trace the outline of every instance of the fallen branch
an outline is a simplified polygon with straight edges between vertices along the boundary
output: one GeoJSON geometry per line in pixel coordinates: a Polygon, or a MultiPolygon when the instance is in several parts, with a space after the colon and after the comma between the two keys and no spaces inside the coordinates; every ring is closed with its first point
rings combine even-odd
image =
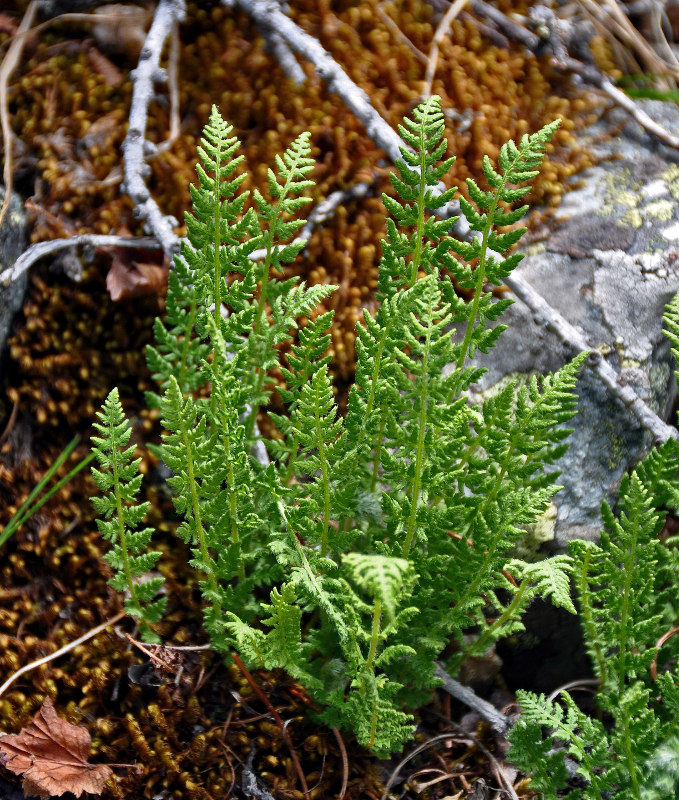
{"type": "Polygon", "coordinates": [[[506,277],[505,282],[516,296],[526,304],[531,311],[536,322],[544,326],[555,334],[561,342],[574,351],[580,352],[590,350],[586,364],[594,372],[618,401],[632,412],[641,426],[653,434],[657,446],[670,438],[679,439],[679,431],[667,424],[628,386],[622,384],[621,377],[610,364],[606,362],[599,350],[591,350],[584,335],[545,301],[543,297],[515,272],[510,276],[506,277]]]}
{"type": "MultiPolygon", "coordinates": [[[[308,241],[315,228],[331,217],[340,206],[345,205],[354,200],[368,196],[375,185],[367,182],[359,182],[344,190],[339,190],[332,193],[312,210],[300,233],[288,246],[292,246],[302,241],[308,241]]],[[[264,248],[251,252],[249,258],[254,261],[259,261],[266,257],[267,250],[264,248]]]]}
{"type": "Polygon", "coordinates": [[[179,239],[172,229],[179,224],[175,218],[163,214],[147,188],[144,178],[148,176],[150,169],[144,158],[155,153],[156,145],[145,140],[149,104],[154,94],[154,84],[167,81],[167,72],[159,66],[161,54],[167,38],[171,35],[175,25],[185,18],[185,0],[160,0],[155,12],[153,21],[144,43],[136,69],[131,74],[133,89],[127,136],[123,144],[124,172],[124,188],[135,204],[134,213],[136,217],[143,220],[148,231],[154,235],[169,257],[178,249],[179,239]]]}
{"type": "Polygon", "coordinates": [[[448,34],[451,24],[464,8],[470,0],[456,0],[450,6],[438,25],[432,39],[429,56],[428,57],[422,94],[422,99],[428,98],[432,92],[432,86],[438,63],[439,51],[439,45],[443,38],[448,34]]]}
{"type": "Polygon", "coordinates": [[[489,702],[477,696],[473,690],[455,680],[445,671],[440,663],[435,662],[435,676],[443,680],[442,688],[452,696],[476,712],[483,719],[489,723],[494,733],[500,736],[505,736],[512,725],[511,721],[501,713],[489,702]]]}
{"type": "Polygon", "coordinates": [[[11,268],[7,269],[0,277],[0,284],[7,285],[16,280],[38,260],[52,253],[65,249],[79,246],[100,247],[157,248],[162,247],[154,237],[124,237],[113,235],[83,234],[70,237],[36,243],[27,249],[14,263],[11,268]]]}
{"type": "Polygon", "coordinates": [[[79,645],[92,638],[109,626],[113,625],[127,615],[127,611],[121,611],[117,615],[95,627],[72,642],[60,648],[55,652],[28,664],[18,670],[0,686],[0,695],[1,697],[9,686],[22,675],[71,651],[79,645]]]}
{"type": "Polygon", "coordinates": [[[0,123],[2,131],[4,159],[3,178],[5,192],[0,212],[0,225],[1,227],[9,207],[13,183],[12,166],[12,133],[10,123],[7,92],[8,88],[9,78],[18,64],[22,54],[26,39],[25,35],[30,28],[38,9],[38,0],[31,0],[7,52],[0,66],[0,123]]]}

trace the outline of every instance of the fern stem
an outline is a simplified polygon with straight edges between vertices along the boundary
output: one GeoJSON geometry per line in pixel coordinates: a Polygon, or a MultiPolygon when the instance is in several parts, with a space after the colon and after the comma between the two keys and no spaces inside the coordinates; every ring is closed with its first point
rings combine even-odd
{"type": "MultiPolygon", "coordinates": [[[[476,512],[476,516],[482,516],[497,496],[508,469],[510,460],[515,447],[530,421],[532,415],[528,415],[523,423],[515,428],[510,444],[493,486],[480,507],[476,512]]],[[[488,566],[495,554],[498,544],[502,541],[504,530],[502,526],[496,533],[491,544],[487,549],[484,559],[474,578],[469,584],[460,602],[465,602],[471,597],[476,595],[482,582],[487,575],[488,566]]],[[[543,393],[532,408],[534,413],[546,399],[543,393]]],[[[471,525],[470,521],[460,533],[462,541],[466,538],[471,525]]]]}
{"type": "Polygon", "coordinates": [[[318,411],[318,405],[316,405],[315,418],[319,449],[319,455],[323,488],[323,526],[321,534],[321,546],[320,553],[321,557],[326,557],[329,545],[328,536],[330,513],[330,491],[328,469],[328,464],[325,452],[322,433],[318,411]]]}
{"type": "MultiPolygon", "coordinates": [[[[113,483],[113,487],[116,500],[118,533],[120,546],[123,559],[123,569],[133,606],[139,611],[141,607],[137,596],[136,587],[131,575],[129,555],[124,517],[125,510],[120,490],[119,463],[119,457],[120,451],[115,445],[112,449],[113,483]]],[[[112,442],[114,439],[114,426],[110,425],[109,437],[112,442]]]]}
{"type": "MultiPolygon", "coordinates": [[[[229,495],[230,520],[231,536],[232,542],[236,545],[240,545],[240,538],[238,529],[237,508],[237,497],[235,481],[235,475],[233,466],[233,462],[230,451],[230,437],[224,436],[224,442],[225,450],[228,467],[227,480],[229,495]]],[[[241,581],[245,579],[245,571],[242,558],[240,558],[238,568],[238,576],[241,581]]]]}
{"type": "Polygon", "coordinates": [[[375,447],[373,465],[373,471],[370,484],[370,490],[374,491],[377,484],[381,455],[381,451],[383,444],[388,408],[383,408],[380,419],[378,432],[377,443],[375,447]]]}
{"type": "Polygon", "coordinates": [[[371,638],[368,656],[363,671],[367,671],[372,670],[374,661],[376,656],[379,639],[380,624],[382,611],[382,606],[380,598],[375,598],[373,614],[371,638]]]}
{"type": "Polygon", "coordinates": [[[608,676],[608,665],[601,648],[595,626],[593,615],[592,595],[590,591],[587,576],[591,561],[592,554],[588,549],[582,558],[575,571],[574,579],[580,600],[581,620],[586,633],[586,639],[590,644],[590,656],[593,656],[595,663],[595,672],[603,687],[607,686],[608,676]]]}
{"type": "Polygon", "coordinates": [[[628,711],[625,707],[623,710],[623,723],[624,741],[625,759],[627,763],[627,768],[631,782],[634,795],[637,800],[641,800],[640,789],[637,776],[637,768],[632,748],[632,743],[630,733],[630,720],[628,711]]]}
{"type": "Polygon", "coordinates": [[[471,311],[456,366],[457,371],[461,370],[467,355],[473,334],[474,326],[483,292],[483,287],[485,279],[488,244],[488,240],[494,221],[494,217],[501,193],[507,182],[507,176],[511,174],[515,166],[523,156],[524,149],[518,151],[516,156],[508,168],[503,171],[502,181],[499,187],[495,190],[492,203],[489,209],[482,236],[481,253],[476,271],[478,275],[473,298],[471,311]]]}
{"type": "MultiPolygon", "coordinates": [[[[252,333],[253,341],[256,347],[262,324],[270,274],[271,258],[277,219],[276,217],[267,236],[266,251],[264,262],[259,296],[255,320],[252,333]]],[[[265,375],[260,365],[256,363],[254,367],[255,371],[255,380],[254,399],[251,410],[246,423],[246,440],[250,441],[254,433],[255,424],[259,408],[257,400],[262,390],[265,375]]]]}
{"type": "Polygon", "coordinates": [[[180,428],[183,442],[187,456],[187,477],[189,482],[194,520],[199,547],[205,566],[211,590],[216,593],[217,589],[216,579],[214,573],[209,567],[210,559],[205,533],[203,526],[194,470],[193,452],[187,430],[180,415],[180,428]]]}
{"type": "Polygon", "coordinates": [[[492,643],[498,640],[493,631],[501,630],[506,623],[521,610],[521,605],[529,584],[528,580],[524,580],[519,587],[510,604],[496,620],[488,627],[483,632],[470,647],[460,654],[460,661],[470,655],[477,655],[481,656],[492,643]]]}
{"type": "Polygon", "coordinates": [[[621,698],[625,687],[627,671],[626,672],[628,628],[631,616],[630,609],[630,594],[633,572],[637,559],[637,532],[639,528],[639,522],[637,518],[632,528],[634,532],[632,544],[626,555],[623,565],[625,575],[621,601],[622,605],[620,613],[620,637],[618,647],[617,669],[618,687],[618,693],[621,698]]]}
{"type": "Polygon", "coordinates": [[[416,283],[421,260],[424,225],[424,202],[427,183],[426,182],[426,177],[427,155],[425,133],[425,124],[423,120],[420,126],[419,136],[420,140],[419,145],[420,193],[417,201],[418,215],[416,233],[416,246],[412,259],[410,276],[407,285],[408,289],[416,283]]]}
{"type": "Polygon", "coordinates": [[[193,331],[197,314],[197,299],[194,293],[190,308],[188,320],[185,330],[180,363],[179,366],[179,378],[178,382],[181,390],[183,391],[185,385],[188,356],[191,342],[191,332],[193,331]]]}
{"type": "Polygon", "coordinates": [[[421,489],[421,482],[425,452],[424,442],[427,418],[427,410],[429,390],[428,364],[431,341],[431,330],[430,326],[427,330],[426,344],[422,366],[422,372],[424,376],[423,387],[420,393],[420,406],[418,418],[418,436],[415,455],[415,461],[412,491],[411,505],[402,554],[406,559],[412,544],[416,528],[417,511],[421,489]]]}

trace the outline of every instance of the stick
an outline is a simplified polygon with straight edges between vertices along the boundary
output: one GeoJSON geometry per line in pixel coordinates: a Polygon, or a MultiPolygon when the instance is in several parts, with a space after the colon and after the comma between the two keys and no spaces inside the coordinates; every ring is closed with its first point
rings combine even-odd
{"type": "Polygon", "coordinates": [[[22,675],[65,654],[84,642],[95,636],[106,628],[116,623],[128,614],[126,611],[121,611],[115,616],[92,629],[74,641],[62,647],[53,653],[30,663],[21,668],[0,686],[0,697],[12,683],[22,675]]]}
{"type": "Polygon", "coordinates": [[[509,719],[498,711],[492,704],[481,698],[470,688],[453,679],[443,668],[440,663],[435,662],[435,675],[443,681],[443,689],[473,710],[483,719],[489,722],[494,733],[504,737],[511,727],[511,723],[509,719]]]}
{"type": "Polygon", "coordinates": [[[439,50],[439,42],[446,36],[453,21],[457,17],[470,0],[456,0],[450,6],[438,25],[433,37],[428,58],[422,95],[424,99],[428,98],[432,92],[432,85],[438,64],[439,50]]]}
{"type": "Polygon", "coordinates": [[[0,123],[2,130],[4,157],[3,176],[5,193],[2,205],[0,209],[0,227],[1,227],[9,207],[13,181],[12,177],[12,133],[10,124],[7,93],[9,79],[20,60],[26,40],[25,34],[30,28],[38,8],[38,0],[31,0],[7,52],[0,66],[0,123]]]}
{"type": "Polygon", "coordinates": [[[160,0],[155,12],[153,22],[145,40],[136,69],[132,71],[133,92],[127,136],[123,145],[125,190],[135,204],[135,215],[146,223],[146,227],[155,236],[167,255],[171,256],[178,249],[179,240],[172,228],[178,224],[174,218],[163,215],[155,200],[151,196],[143,178],[150,172],[144,156],[155,152],[156,146],[145,141],[149,105],[154,93],[154,84],[168,80],[166,71],[160,68],[159,63],[162,50],[176,23],[185,19],[185,0],[160,0]]]}
{"type": "Polygon", "coordinates": [[[158,248],[161,246],[154,237],[124,237],[112,235],[83,234],[74,236],[36,243],[30,247],[14,262],[13,266],[0,276],[0,284],[7,285],[16,280],[38,260],[54,252],[68,248],[82,245],[96,247],[158,248]]]}
{"type": "Polygon", "coordinates": [[[579,352],[590,350],[586,365],[595,372],[614,397],[633,413],[640,425],[650,431],[654,435],[656,445],[663,443],[670,438],[679,439],[679,431],[668,425],[628,386],[622,384],[620,376],[604,358],[598,350],[591,350],[583,334],[548,304],[540,294],[536,291],[522,278],[516,272],[505,278],[505,282],[518,298],[528,306],[538,324],[544,325],[556,335],[562,343],[579,352]]]}

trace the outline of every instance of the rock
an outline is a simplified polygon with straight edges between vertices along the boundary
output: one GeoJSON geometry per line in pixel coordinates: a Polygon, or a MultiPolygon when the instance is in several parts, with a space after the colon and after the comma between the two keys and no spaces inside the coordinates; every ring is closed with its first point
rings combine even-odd
{"type": "MultiPolygon", "coordinates": [[[[12,197],[0,231],[0,384],[2,379],[5,346],[14,314],[21,308],[28,283],[28,274],[24,273],[19,279],[7,285],[3,283],[2,276],[5,271],[10,268],[25,249],[27,244],[27,235],[26,220],[22,205],[16,196],[12,197]]],[[[4,187],[0,185],[0,206],[4,199],[4,187]]]]}
{"type": "MultiPolygon", "coordinates": [[[[661,329],[664,307],[679,289],[679,153],[645,134],[639,125],[627,118],[619,135],[607,138],[607,133],[627,116],[616,109],[586,132],[591,151],[602,161],[574,178],[578,187],[566,195],[554,218],[548,222],[539,242],[534,239],[517,271],[564,317],[583,332],[592,349],[597,347],[624,379],[664,421],[669,419],[676,391],[673,360],[661,329]]],[[[614,506],[621,477],[641,459],[651,444],[651,437],[587,369],[578,383],[579,412],[568,426],[574,428],[568,453],[558,463],[564,488],[555,498],[556,511],[551,548],[563,551],[569,539],[580,537],[598,541],[600,526],[600,504],[605,499],[614,506]]],[[[572,355],[555,336],[534,322],[529,309],[517,300],[502,320],[510,326],[490,353],[476,360],[489,370],[477,387],[480,394],[495,390],[511,376],[545,373],[561,367],[572,355]]],[[[674,134],[679,134],[679,108],[674,104],[645,100],[641,106],[674,134]]]]}

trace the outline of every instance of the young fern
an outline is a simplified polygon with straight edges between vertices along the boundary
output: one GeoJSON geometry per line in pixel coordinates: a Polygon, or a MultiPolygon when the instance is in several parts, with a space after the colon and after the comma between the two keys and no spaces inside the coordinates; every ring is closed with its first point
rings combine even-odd
{"type": "Polygon", "coordinates": [[[149,510],[150,502],[134,503],[141,487],[142,477],[138,470],[141,458],[133,459],[135,446],[128,446],[131,434],[131,427],[123,412],[119,399],[118,390],[114,388],[109,394],[94,426],[101,436],[92,436],[93,450],[100,469],[92,468],[92,476],[102,495],[91,499],[96,511],[103,518],[97,519],[97,525],[103,537],[114,545],[103,557],[116,574],[107,582],[116,590],[126,594],[125,605],[126,612],[138,620],[142,639],[147,642],[160,642],[159,636],[151,628],[163,615],[167,601],[166,597],[156,598],[163,584],[163,578],[159,576],[140,582],[138,578],[153,569],[161,553],[156,551],[146,552],[152,533],[152,528],[137,529],[149,510]]]}

